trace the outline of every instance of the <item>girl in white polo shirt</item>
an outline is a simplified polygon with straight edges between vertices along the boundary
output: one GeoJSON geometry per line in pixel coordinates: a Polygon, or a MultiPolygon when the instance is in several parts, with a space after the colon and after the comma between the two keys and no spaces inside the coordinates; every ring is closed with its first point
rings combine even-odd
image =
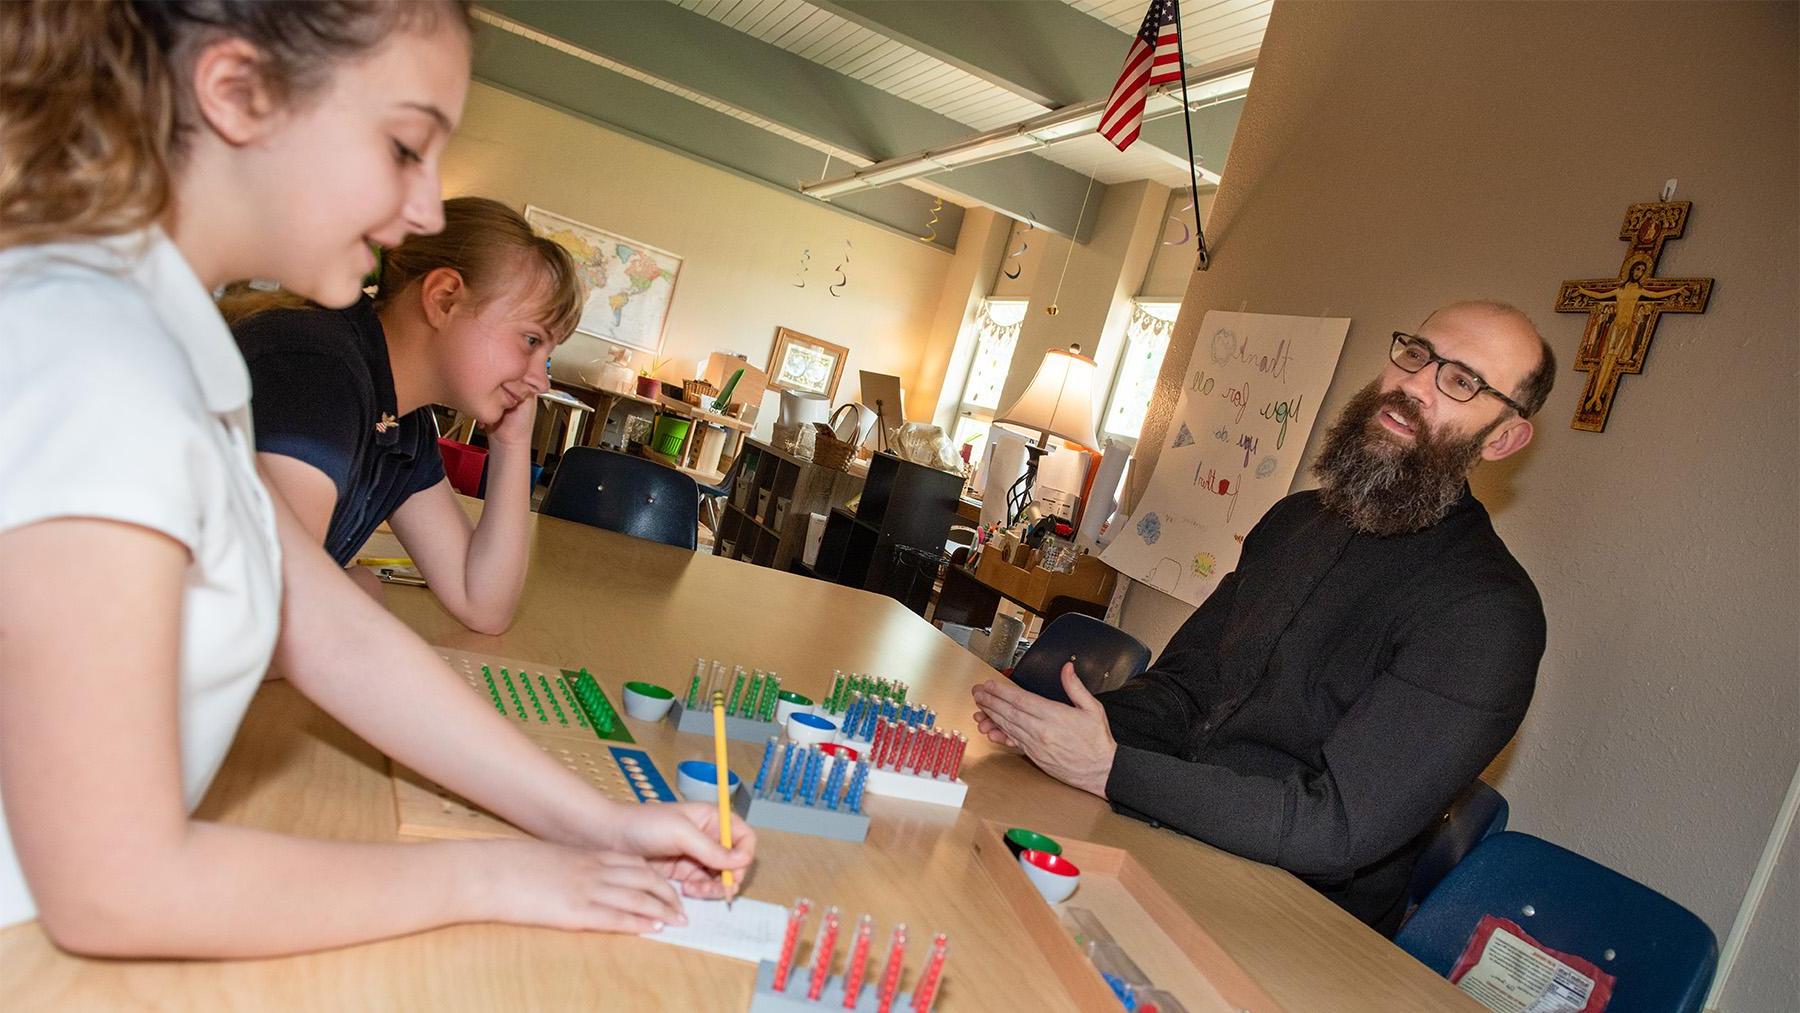
{"type": "Polygon", "coordinates": [[[247,371],[208,294],[232,278],[267,277],[328,307],[351,304],[372,261],[368,248],[441,227],[436,162],[463,104],[470,55],[466,12],[459,4],[266,0],[82,3],[0,2],[0,813],[0,926],[36,917],[57,944],[84,953],[127,956],[249,956],[318,949],[476,919],[641,933],[682,917],[668,875],[695,895],[717,895],[713,870],[748,866],[752,835],[739,825],[728,853],[708,806],[617,807],[542,754],[444,667],[429,648],[361,595],[254,473],[247,371]],[[192,819],[273,653],[298,690],[386,752],[538,836],[532,841],[389,845],[316,841],[192,819]]]}

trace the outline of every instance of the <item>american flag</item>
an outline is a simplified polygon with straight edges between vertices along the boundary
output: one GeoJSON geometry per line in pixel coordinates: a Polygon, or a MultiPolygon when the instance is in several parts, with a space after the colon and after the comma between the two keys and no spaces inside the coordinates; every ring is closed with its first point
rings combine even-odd
{"type": "Polygon", "coordinates": [[[1126,57],[1122,71],[1109,98],[1098,131],[1121,151],[1129,147],[1139,135],[1148,89],[1154,85],[1182,80],[1183,71],[1179,55],[1179,23],[1178,0],[1153,0],[1126,57]]]}

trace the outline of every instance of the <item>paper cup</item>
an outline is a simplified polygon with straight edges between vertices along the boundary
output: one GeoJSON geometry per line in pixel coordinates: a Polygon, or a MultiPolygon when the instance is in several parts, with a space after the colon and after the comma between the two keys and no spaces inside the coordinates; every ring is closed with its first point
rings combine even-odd
{"type": "Polygon", "coordinates": [[[655,721],[662,719],[672,707],[675,694],[662,686],[640,681],[631,681],[624,684],[622,699],[625,712],[630,717],[638,720],[655,721]]]}
{"type": "MultiPolygon", "coordinates": [[[[717,779],[716,766],[711,762],[699,760],[686,760],[678,764],[677,773],[678,789],[685,800],[697,802],[717,802],[717,779]]],[[[737,774],[728,771],[728,792],[735,794],[741,782],[737,774]]]]}
{"type": "Polygon", "coordinates": [[[1026,850],[1020,853],[1018,860],[1030,881],[1047,902],[1054,904],[1064,901],[1074,893],[1080,881],[1080,870],[1072,862],[1061,856],[1033,850],[1026,850]]]}
{"type": "Polygon", "coordinates": [[[788,739],[793,742],[801,744],[818,744],[832,741],[838,726],[834,721],[802,711],[795,711],[787,717],[785,726],[788,739]]]}

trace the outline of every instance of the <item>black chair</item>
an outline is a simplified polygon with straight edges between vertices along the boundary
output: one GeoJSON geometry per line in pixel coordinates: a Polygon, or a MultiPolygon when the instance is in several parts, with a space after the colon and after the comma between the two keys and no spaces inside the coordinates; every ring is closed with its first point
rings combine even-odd
{"type": "Polygon", "coordinates": [[[675,469],[614,451],[575,446],[564,455],[540,507],[540,513],[690,550],[696,549],[700,491],[695,480],[675,469]]]}
{"type": "Polygon", "coordinates": [[[1046,624],[1037,639],[1019,660],[1012,673],[1013,680],[1025,686],[1058,686],[1063,664],[1074,657],[1077,674],[1091,693],[1115,687],[1138,676],[1149,666],[1151,655],[1149,648],[1133,636],[1096,618],[1076,613],[1068,613],[1046,624]]]}
{"type": "Polygon", "coordinates": [[[722,510],[721,503],[730,497],[734,489],[735,483],[743,467],[746,456],[741,449],[717,485],[698,484],[697,488],[701,498],[701,506],[707,517],[707,527],[712,531],[717,532],[721,519],[722,510]]]}
{"type": "Polygon", "coordinates": [[[1417,859],[1408,889],[1408,911],[1415,909],[1441,880],[1482,840],[1506,829],[1510,808],[1501,794],[1478,778],[1455,799],[1428,833],[1427,841],[1417,859]]]}

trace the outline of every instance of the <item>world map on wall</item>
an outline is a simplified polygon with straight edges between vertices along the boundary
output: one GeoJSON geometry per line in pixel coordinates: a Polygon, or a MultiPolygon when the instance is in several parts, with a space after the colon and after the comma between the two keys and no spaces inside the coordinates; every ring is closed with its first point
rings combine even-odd
{"type": "Polygon", "coordinates": [[[528,208],[527,216],[539,233],[570,252],[587,292],[578,330],[614,343],[656,352],[660,350],[662,333],[681,261],[679,256],[534,208],[528,208]]]}

